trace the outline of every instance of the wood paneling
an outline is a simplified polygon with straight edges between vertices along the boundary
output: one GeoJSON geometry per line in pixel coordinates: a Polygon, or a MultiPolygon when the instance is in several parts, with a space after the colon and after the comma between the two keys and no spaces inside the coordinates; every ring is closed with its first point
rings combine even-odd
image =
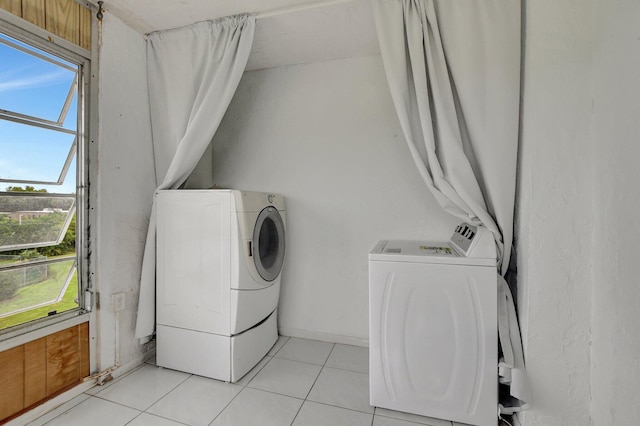
{"type": "Polygon", "coordinates": [[[0,425],[6,419],[73,386],[80,383],[83,378],[89,376],[89,331],[88,322],[75,326],[0,353],[0,425]]]}
{"type": "Polygon", "coordinates": [[[79,46],[79,27],[80,23],[79,12],[80,5],[74,1],[66,0],[46,0],[46,22],[45,29],[79,46]]]}
{"type": "Polygon", "coordinates": [[[27,407],[47,397],[47,385],[46,374],[47,370],[46,359],[47,354],[46,347],[46,339],[42,338],[28,343],[24,345],[24,366],[25,370],[24,374],[25,378],[24,391],[25,397],[24,406],[27,407]]]}
{"type": "Polygon", "coordinates": [[[80,359],[80,377],[82,378],[86,377],[90,375],[90,367],[89,344],[89,323],[84,323],[79,326],[79,337],[80,359]]]}
{"type": "Polygon", "coordinates": [[[87,50],[91,50],[91,22],[92,15],[90,9],[83,7],[79,7],[79,45],[87,50]]]}
{"type": "Polygon", "coordinates": [[[47,341],[47,393],[52,393],[56,390],[69,386],[80,379],[80,360],[79,335],[78,328],[74,327],[54,334],[46,337],[47,341]]]}
{"type": "Polygon", "coordinates": [[[0,0],[0,8],[8,11],[13,14],[18,16],[22,16],[22,0],[0,0]]]}
{"type": "Polygon", "coordinates": [[[45,13],[45,0],[23,0],[22,7],[22,18],[44,29],[46,24],[45,13]]]}
{"type": "Polygon", "coordinates": [[[0,419],[7,417],[20,410],[24,407],[24,395],[23,391],[24,385],[24,347],[20,346],[1,353],[0,354],[0,419]]]}
{"type": "Polygon", "coordinates": [[[91,50],[91,26],[92,15],[90,9],[81,5],[73,0],[0,0],[0,8],[8,11],[13,14],[22,18],[48,31],[88,50],[91,50]]]}

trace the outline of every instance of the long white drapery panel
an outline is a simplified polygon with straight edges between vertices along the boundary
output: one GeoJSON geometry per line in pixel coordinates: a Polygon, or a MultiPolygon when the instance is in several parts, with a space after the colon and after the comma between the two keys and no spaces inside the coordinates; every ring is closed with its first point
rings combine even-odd
{"type": "MultiPolygon", "coordinates": [[[[374,9],[382,57],[392,96],[406,140],[419,171],[428,187],[445,210],[471,224],[486,226],[494,235],[499,254],[499,270],[503,276],[508,267],[513,235],[519,115],[520,59],[520,0],[375,0],[374,9]]],[[[512,397],[501,410],[507,413],[525,406],[530,397],[524,374],[524,364],[518,327],[510,291],[504,279],[499,275],[499,333],[504,357],[500,362],[501,382],[509,385],[512,397]]]]}
{"type": "MultiPolygon", "coordinates": [[[[147,46],[148,82],[149,89],[152,131],[158,189],[175,189],[181,186],[192,172],[212,139],[236,90],[247,63],[254,37],[255,21],[254,16],[243,15],[212,21],[202,22],[188,27],[149,34],[147,46]]],[[[143,261],[136,330],[136,337],[146,341],[153,335],[155,324],[155,291],[156,227],[154,202],[151,214],[143,261]]]]}

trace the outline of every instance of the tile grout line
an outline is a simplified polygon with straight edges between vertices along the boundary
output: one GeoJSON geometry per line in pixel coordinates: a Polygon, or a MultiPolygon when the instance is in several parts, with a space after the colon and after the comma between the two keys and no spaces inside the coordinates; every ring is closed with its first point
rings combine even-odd
{"type": "Polygon", "coordinates": [[[314,381],[306,395],[301,405],[296,414],[292,420],[291,425],[294,423],[306,401],[313,388],[317,382],[318,379],[325,367],[327,362],[331,355],[335,347],[335,343],[333,343],[331,349],[328,354],[322,365],[320,370],[314,381]]]}
{"type": "MultiPolygon", "coordinates": [[[[248,380],[246,384],[242,385],[237,385],[243,388],[235,395],[231,399],[210,422],[209,425],[213,424],[213,423],[231,404],[246,388],[255,389],[248,386],[253,379],[266,367],[280,350],[281,350],[288,341],[290,337],[287,337],[282,345],[272,355],[268,355],[270,351],[266,354],[263,358],[269,357],[270,359],[266,362],[264,364],[256,373],[250,380],[248,380]]],[[[274,345],[277,344],[277,339],[274,345]]],[[[262,361],[261,359],[258,364],[262,361]]]]}

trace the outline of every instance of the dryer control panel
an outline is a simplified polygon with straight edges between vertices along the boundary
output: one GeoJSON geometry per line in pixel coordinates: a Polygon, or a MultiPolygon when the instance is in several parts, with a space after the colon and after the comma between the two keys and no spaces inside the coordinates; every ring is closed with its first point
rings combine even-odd
{"type": "Polygon", "coordinates": [[[476,226],[466,223],[462,223],[456,227],[450,241],[451,246],[459,253],[463,256],[468,257],[495,257],[495,241],[491,232],[483,226],[476,226]]]}

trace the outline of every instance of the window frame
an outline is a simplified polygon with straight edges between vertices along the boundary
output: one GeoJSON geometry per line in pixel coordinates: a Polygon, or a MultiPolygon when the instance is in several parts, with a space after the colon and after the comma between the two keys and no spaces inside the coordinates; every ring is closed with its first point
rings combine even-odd
{"type": "MultiPolygon", "coordinates": [[[[88,321],[95,302],[93,278],[95,274],[92,248],[95,244],[90,237],[89,229],[94,229],[95,218],[93,214],[96,196],[90,189],[90,183],[96,179],[96,171],[89,159],[95,156],[94,134],[97,130],[97,61],[92,52],[70,42],[20,18],[0,8],[0,32],[72,63],[78,65],[78,125],[76,143],[76,262],[78,282],[78,299],[79,307],[47,317],[16,325],[0,331],[0,350],[14,346],[23,340],[88,321]]],[[[95,35],[95,23],[91,29],[95,35]]],[[[93,47],[98,44],[93,40],[93,47]]]]}

